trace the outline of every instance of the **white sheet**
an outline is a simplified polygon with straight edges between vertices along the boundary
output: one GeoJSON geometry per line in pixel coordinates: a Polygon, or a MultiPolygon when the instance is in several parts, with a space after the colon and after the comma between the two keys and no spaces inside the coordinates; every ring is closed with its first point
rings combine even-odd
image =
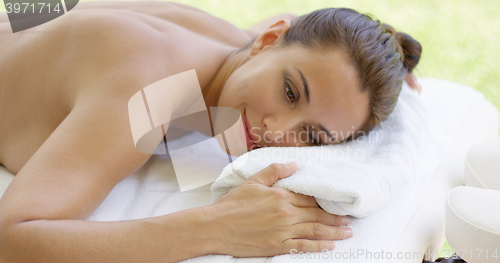
{"type": "MultiPolygon", "coordinates": [[[[449,134],[456,130],[460,119],[475,100],[482,98],[481,94],[469,88],[457,86],[451,83],[427,79],[420,79],[423,87],[422,99],[428,107],[432,131],[429,140],[432,146],[424,156],[424,172],[404,188],[402,192],[385,207],[368,217],[361,219],[351,218],[350,226],[354,231],[354,238],[337,242],[337,248],[330,254],[317,255],[313,262],[319,261],[318,256],[330,258],[322,260],[329,261],[336,256],[346,256],[349,259],[335,260],[345,262],[364,262],[363,257],[353,258],[351,252],[361,250],[379,254],[385,249],[391,252],[395,258],[397,251],[391,250],[413,215],[422,198],[420,189],[429,185],[433,173],[440,164],[452,142],[449,134]],[[349,252],[343,254],[339,252],[349,252]]],[[[88,219],[107,221],[141,218],[170,213],[189,208],[211,204],[211,193],[209,189],[209,185],[181,193],[178,188],[171,161],[169,157],[156,155],[151,158],[141,169],[118,184],[98,209],[88,219]]],[[[197,145],[198,152],[202,158],[197,158],[196,165],[200,170],[207,169],[219,169],[226,164],[220,162],[221,158],[210,151],[211,147],[217,147],[215,139],[209,139],[197,145]]],[[[250,258],[242,259],[229,256],[196,258],[203,262],[269,262],[271,258],[250,258]]],[[[287,262],[291,260],[290,255],[273,257],[272,262],[287,262]]],[[[4,180],[3,185],[13,177],[4,172],[0,171],[4,180]]],[[[202,135],[196,134],[191,134],[182,139],[188,140],[202,135]]],[[[192,158],[190,154],[186,152],[186,158],[192,158]]],[[[179,140],[170,143],[183,143],[179,140]]],[[[382,262],[388,262],[385,258],[382,262]]]]}

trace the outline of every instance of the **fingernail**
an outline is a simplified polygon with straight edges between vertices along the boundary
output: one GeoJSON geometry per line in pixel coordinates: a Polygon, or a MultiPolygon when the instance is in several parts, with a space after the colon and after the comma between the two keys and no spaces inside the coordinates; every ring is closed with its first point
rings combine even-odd
{"type": "Polygon", "coordinates": [[[353,232],[352,229],[348,228],[345,228],[344,232],[344,236],[345,238],[349,238],[353,236],[353,232]]]}
{"type": "Polygon", "coordinates": [[[286,166],[284,167],[289,168],[296,165],[296,163],[294,162],[289,162],[284,165],[286,166]]]}
{"type": "Polygon", "coordinates": [[[335,247],[335,243],[333,242],[328,242],[327,247],[328,250],[333,250],[335,247]]]}
{"type": "Polygon", "coordinates": [[[350,221],[349,218],[345,217],[342,217],[341,225],[345,226],[349,224],[350,221]]]}

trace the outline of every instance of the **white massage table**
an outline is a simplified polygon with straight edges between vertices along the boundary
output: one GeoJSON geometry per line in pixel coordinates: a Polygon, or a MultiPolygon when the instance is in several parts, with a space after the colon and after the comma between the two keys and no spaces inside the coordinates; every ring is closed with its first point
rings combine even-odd
{"type": "MultiPolygon", "coordinates": [[[[449,136],[444,140],[440,141],[436,155],[439,165],[435,171],[427,171],[431,176],[426,182],[419,185],[420,193],[415,200],[416,208],[407,224],[400,233],[398,238],[393,240],[391,248],[394,251],[431,251],[432,261],[437,257],[437,253],[444,243],[445,239],[445,229],[444,220],[446,198],[451,189],[464,184],[464,170],[466,154],[471,147],[481,142],[498,137],[499,133],[499,117],[498,112],[492,104],[482,97],[470,99],[458,96],[459,101],[455,101],[452,108],[445,109],[458,94],[454,94],[457,88],[463,89],[468,88],[457,84],[438,80],[426,79],[420,79],[423,89],[421,95],[432,121],[446,121],[444,111],[448,114],[458,113],[459,118],[452,118],[451,122],[440,126],[448,127],[445,131],[449,136]],[[465,107],[460,109],[460,103],[463,99],[465,107]],[[444,114],[439,117],[434,115],[444,114]]],[[[422,262],[416,260],[411,262],[422,262]]]]}
{"type": "MultiPolygon", "coordinates": [[[[445,198],[452,188],[463,184],[463,173],[465,156],[468,149],[478,143],[498,136],[499,117],[496,108],[479,93],[469,88],[454,83],[432,79],[419,79],[423,89],[421,94],[422,100],[429,114],[431,135],[430,140],[432,147],[427,149],[421,175],[404,188],[401,194],[388,205],[370,217],[383,223],[372,229],[371,233],[363,233],[355,232],[363,242],[375,244],[377,249],[371,252],[390,252],[395,258],[398,252],[420,253],[427,259],[435,259],[445,240],[444,217],[445,198]]],[[[153,156],[141,169],[117,185],[110,195],[89,219],[106,221],[121,220],[160,215],[211,203],[209,185],[185,192],[180,194],[174,175],[167,173],[173,171],[168,156],[153,156]],[[159,187],[145,191],[136,185],[148,183],[159,187]],[[173,182],[160,187],[165,180],[173,182]],[[120,202],[128,204],[120,208],[120,202]],[[106,213],[110,209],[114,209],[112,213],[106,213]],[[151,203],[151,207],[143,206],[151,203]]],[[[211,262],[287,262],[291,260],[285,257],[265,258],[233,258],[228,256],[211,262]]],[[[0,167],[0,197],[14,176],[3,167],[0,167]]],[[[324,262],[372,262],[376,261],[360,258],[312,260],[324,262]]],[[[200,166],[212,164],[210,152],[196,152],[205,156],[204,163],[196,162],[200,166]]],[[[410,258],[396,259],[394,262],[421,262],[422,258],[410,258]]],[[[189,169],[197,169],[189,162],[189,169]]],[[[364,247],[353,247],[353,249],[364,249],[364,247]]],[[[379,262],[387,262],[390,260],[383,259],[379,262]]]]}

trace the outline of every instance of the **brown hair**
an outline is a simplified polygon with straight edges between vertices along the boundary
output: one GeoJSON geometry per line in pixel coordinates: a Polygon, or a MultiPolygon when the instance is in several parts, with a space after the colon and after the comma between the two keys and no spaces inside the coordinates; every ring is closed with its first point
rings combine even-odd
{"type": "Polygon", "coordinates": [[[286,46],[298,43],[310,48],[341,48],[348,54],[348,58],[356,69],[359,77],[362,92],[368,91],[370,95],[370,117],[356,134],[363,134],[369,131],[386,119],[395,107],[402,86],[402,82],[407,73],[410,73],[419,61],[421,52],[421,45],[407,34],[403,33],[397,33],[392,27],[370,17],[347,8],[328,8],[315,11],[296,18],[291,22],[291,26],[282,39],[281,45],[286,46]]]}

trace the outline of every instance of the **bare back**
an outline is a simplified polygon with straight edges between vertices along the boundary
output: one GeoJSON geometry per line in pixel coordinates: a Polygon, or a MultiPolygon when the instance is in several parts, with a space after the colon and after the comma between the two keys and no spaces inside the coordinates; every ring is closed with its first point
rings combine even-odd
{"type": "MultiPolygon", "coordinates": [[[[134,93],[150,83],[177,73],[192,69],[196,70],[202,89],[207,86],[224,60],[234,48],[244,46],[251,38],[246,32],[222,20],[194,8],[178,4],[162,2],[89,2],[78,4],[73,10],[64,16],[37,27],[13,34],[4,33],[0,41],[0,142],[0,164],[17,174],[33,155],[75,107],[79,103],[104,103],[115,100],[123,106],[134,93]]],[[[0,31],[5,32],[10,30],[5,13],[0,18],[0,31]]],[[[131,133],[125,128],[122,133],[131,133]]]]}

